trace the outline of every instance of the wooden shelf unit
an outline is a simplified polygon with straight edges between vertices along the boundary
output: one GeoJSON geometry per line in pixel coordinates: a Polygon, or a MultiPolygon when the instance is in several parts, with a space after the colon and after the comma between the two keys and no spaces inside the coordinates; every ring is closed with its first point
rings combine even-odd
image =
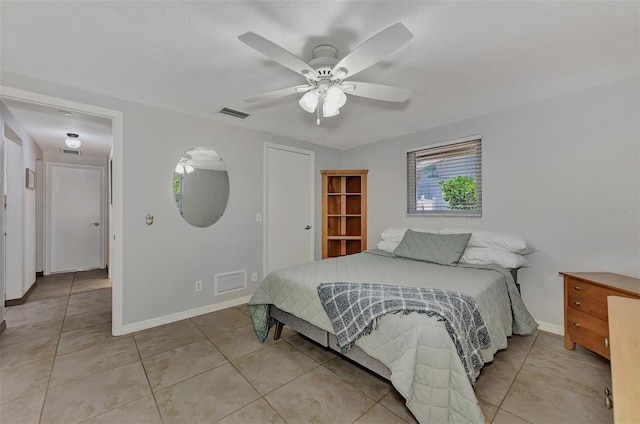
{"type": "Polygon", "coordinates": [[[367,200],[367,178],[368,170],[322,170],[322,259],[337,257],[361,252],[367,248],[367,214],[366,210],[367,200]]]}

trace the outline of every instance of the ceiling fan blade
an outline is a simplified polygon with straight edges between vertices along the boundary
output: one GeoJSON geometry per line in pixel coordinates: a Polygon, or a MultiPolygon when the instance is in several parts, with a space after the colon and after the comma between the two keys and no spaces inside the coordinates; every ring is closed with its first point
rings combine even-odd
{"type": "Polygon", "coordinates": [[[268,92],[256,95],[242,100],[247,103],[255,103],[264,101],[268,100],[272,100],[294,94],[303,93],[310,90],[313,86],[305,85],[301,85],[297,86],[289,87],[268,92]]]}
{"type": "Polygon", "coordinates": [[[406,102],[411,96],[412,92],[409,90],[397,87],[371,83],[361,82],[349,81],[342,84],[343,91],[347,94],[383,101],[396,102],[406,102]]]}
{"type": "Polygon", "coordinates": [[[283,48],[267,39],[259,35],[252,32],[248,32],[237,37],[239,40],[278,63],[295,72],[309,78],[315,79],[316,75],[316,71],[302,60],[283,48]]]}
{"type": "Polygon", "coordinates": [[[332,70],[332,75],[339,75],[338,71],[342,68],[348,72],[342,79],[350,77],[371,66],[399,48],[413,38],[413,34],[401,23],[396,23],[368,39],[337,63],[332,70]]]}

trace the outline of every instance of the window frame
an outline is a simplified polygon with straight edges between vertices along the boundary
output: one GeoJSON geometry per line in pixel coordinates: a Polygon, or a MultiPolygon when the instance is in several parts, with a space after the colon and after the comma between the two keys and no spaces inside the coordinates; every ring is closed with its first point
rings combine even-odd
{"type": "Polygon", "coordinates": [[[434,144],[411,148],[406,151],[407,174],[407,183],[406,212],[407,216],[462,217],[469,217],[482,218],[482,135],[471,136],[443,142],[434,144]],[[453,153],[454,150],[466,147],[475,150],[476,160],[476,175],[477,193],[476,210],[421,210],[417,209],[417,193],[418,187],[416,175],[416,157],[421,157],[428,156],[430,151],[434,158],[453,153]]]}

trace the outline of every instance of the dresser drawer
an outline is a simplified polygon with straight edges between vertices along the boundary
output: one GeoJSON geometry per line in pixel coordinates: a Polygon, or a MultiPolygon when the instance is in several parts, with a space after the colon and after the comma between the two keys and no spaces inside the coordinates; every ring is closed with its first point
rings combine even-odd
{"type": "Polygon", "coordinates": [[[610,351],[608,339],[608,335],[603,335],[599,333],[592,331],[588,328],[582,325],[575,327],[572,322],[567,323],[567,331],[573,342],[579,344],[592,351],[610,360],[610,351]]]}
{"type": "Polygon", "coordinates": [[[606,305],[607,299],[608,296],[637,297],[635,296],[606,287],[576,279],[569,277],[565,277],[565,288],[567,295],[575,294],[585,298],[589,298],[606,305]]]}
{"type": "Polygon", "coordinates": [[[566,324],[570,333],[571,333],[570,329],[583,328],[600,335],[603,337],[608,337],[609,332],[608,327],[608,322],[580,311],[568,307],[567,312],[567,322],[566,324]]]}
{"type": "Polygon", "coordinates": [[[598,302],[590,298],[583,297],[576,294],[569,292],[567,300],[567,305],[568,307],[585,313],[596,317],[604,321],[608,321],[607,306],[606,304],[598,302]]]}

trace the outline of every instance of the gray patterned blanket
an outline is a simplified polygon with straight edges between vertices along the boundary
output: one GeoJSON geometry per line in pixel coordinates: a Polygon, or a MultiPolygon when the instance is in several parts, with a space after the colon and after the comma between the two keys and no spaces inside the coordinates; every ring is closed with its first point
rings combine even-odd
{"type": "Polygon", "coordinates": [[[489,333],[475,301],[472,297],[463,293],[449,290],[398,286],[380,284],[336,282],[320,284],[317,289],[322,304],[333,326],[338,343],[344,354],[351,348],[359,337],[370,334],[376,328],[378,319],[388,313],[405,314],[415,312],[437,317],[438,321],[443,321],[452,340],[470,381],[473,385],[484,363],[481,350],[489,346],[491,342],[489,333]]]}

